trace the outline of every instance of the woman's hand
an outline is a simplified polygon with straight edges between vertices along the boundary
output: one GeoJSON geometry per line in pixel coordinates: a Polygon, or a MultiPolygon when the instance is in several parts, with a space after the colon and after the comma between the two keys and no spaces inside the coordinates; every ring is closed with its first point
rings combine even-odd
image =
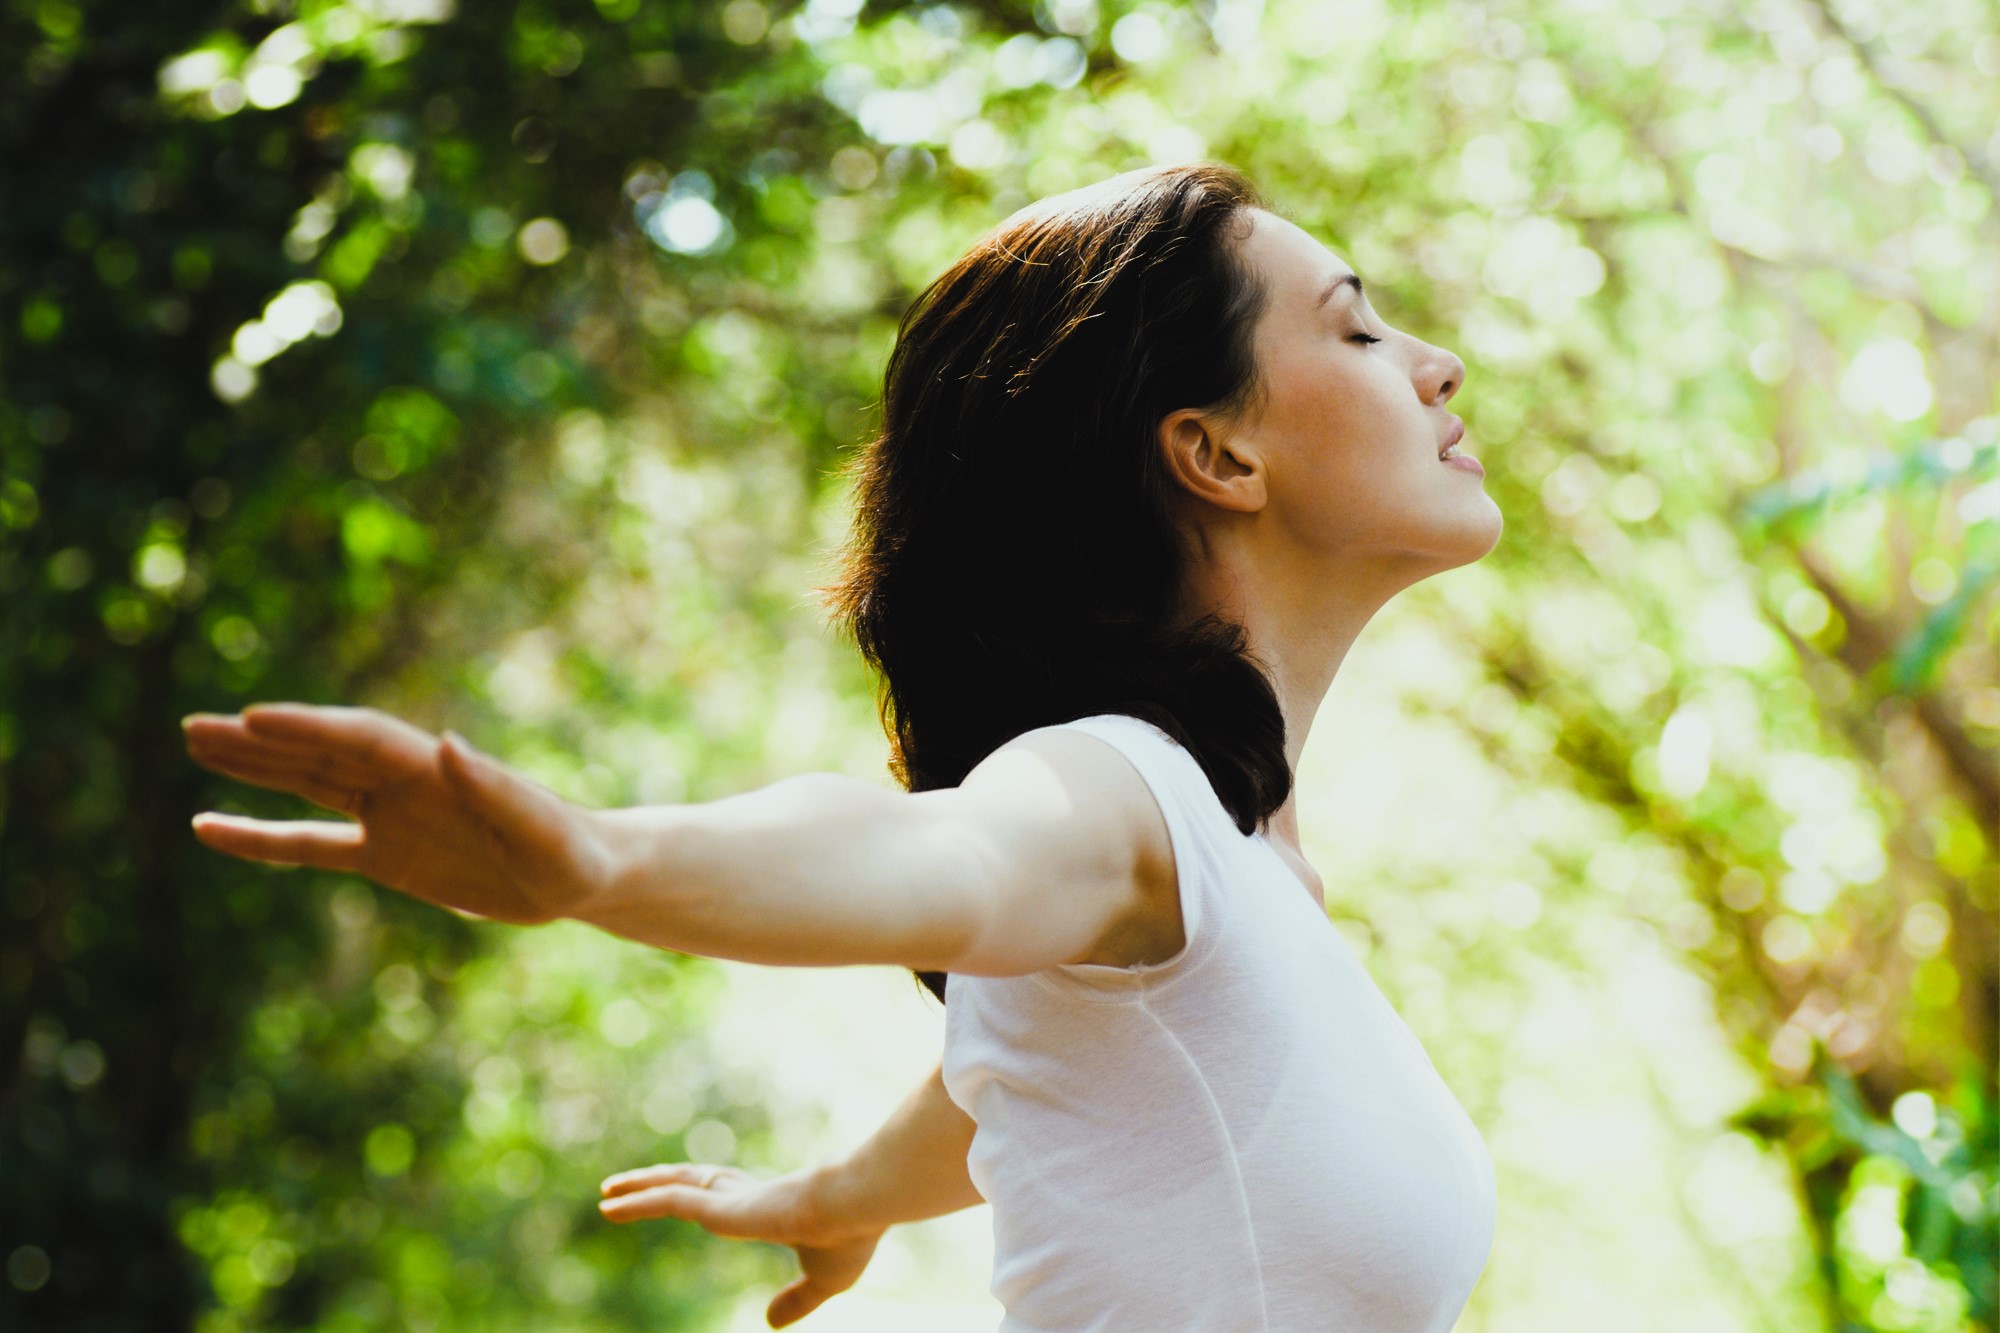
{"type": "Polygon", "coordinates": [[[615,1223],[665,1216],[693,1221],[716,1236],[772,1241],[795,1249],[803,1274],[777,1294],[766,1311],[770,1327],[781,1328],[802,1318],[831,1297],[852,1287],[870,1260],[884,1232],[880,1229],[843,1230],[821,1215],[814,1187],[816,1171],[800,1171],[769,1180],[758,1180],[734,1167],[673,1163],[638,1169],[609,1177],[602,1183],[601,1213],[615,1223]]]}
{"type": "Polygon", "coordinates": [[[192,714],[182,720],[190,756],[207,768],[259,785],[294,793],[355,821],[265,821],[207,811],[193,817],[195,834],[207,847],[248,859],[350,871],[443,907],[507,922],[533,925],[557,919],[598,890],[612,872],[612,854],[595,815],[509,769],[448,731],[442,739],[378,709],[282,703],[251,705],[239,714],[192,714]]]}

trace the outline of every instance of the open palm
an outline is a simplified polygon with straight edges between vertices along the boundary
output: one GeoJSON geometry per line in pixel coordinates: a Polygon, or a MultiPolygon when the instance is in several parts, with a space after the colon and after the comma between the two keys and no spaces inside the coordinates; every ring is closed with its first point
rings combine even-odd
{"type": "Polygon", "coordinates": [[[609,872],[611,853],[590,813],[478,751],[452,732],[440,737],[374,708],[277,703],[251,705],[239,714],[193,714],[182,720],[190,756],[204,766],[232,777],[296,794],[352,820],[268,821],[204,811],[193,819],[195,834],[206,846],[241,858],[351,871],[421,899],[478,916],[522,924],[551,921],[588,896],[609,872]]]}
{"type": "Polygon", "coordinates": [[[817,1217],[811,1203],[810,1170],[761,1181],[739,1169],[682,1162],[645,1167],[605,1179],[600,1211],[613,1222],[669,1217],[692,1221],[717,1236],[772,1241],[795,1249],[802,1275],[772,1298],[766,1321],[775,1329],[797,1321],[831,1297],[852,1287],[871,1260],[883,1233],[878,1230],[837,1232],[817,1217]]]}

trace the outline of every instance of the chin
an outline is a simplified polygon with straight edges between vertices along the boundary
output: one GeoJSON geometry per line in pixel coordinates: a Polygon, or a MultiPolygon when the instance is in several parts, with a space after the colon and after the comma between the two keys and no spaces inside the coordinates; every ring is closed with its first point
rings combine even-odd
{"type": "Polygon", "coordinates": [[[1490,506],[1487,521],[1477,524],[1469,524],[1455,530],[1447,537],[1441,537],[1436,546],[1439,557],[1438,571],[1453,569],[1478,562],[1496,548],[1504,532],[1504,520],[1497,506],[1490,506]]]}
{"type": "Polygon", "coordinates": [[[1491,520],[1488,534],[1483,545],[1471,559],[1475,560],[1482,558],[1496,548],[1504,533],[1504,516],[1496,504],[1491,507],[1491,520]]]}

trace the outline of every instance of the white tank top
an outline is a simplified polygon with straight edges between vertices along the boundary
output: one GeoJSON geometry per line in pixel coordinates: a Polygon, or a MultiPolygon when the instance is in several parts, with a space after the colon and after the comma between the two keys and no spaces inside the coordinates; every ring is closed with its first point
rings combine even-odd
{"type": "Polygon", "coordinates": [[[1193,756],[1148,721],[1109,713],[1062,724],[1115,745],[1147,781],[1169,827],[1187,941],[1172,959],[1127,968],[1072,963],[1017,977],[950,976],[942,1069],[948,1095],[977,1123],[968,1158],[969,1176],[992,1208],[996,1251],[991,1290],[1007,1311],[998,1333],[1133,1333],[1337,1330],[1341,1333],[1446,1333],[1455,1323],[1489,1256],[1496,1218],[1496,1180],[1483,1140],[1412,1034],[1295,873],[1261,835],[1241,835],[1193,756]]]}

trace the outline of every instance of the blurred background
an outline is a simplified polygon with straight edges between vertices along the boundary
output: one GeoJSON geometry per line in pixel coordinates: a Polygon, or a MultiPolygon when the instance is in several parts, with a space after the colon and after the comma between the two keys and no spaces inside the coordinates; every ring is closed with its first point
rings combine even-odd
{"type": "MultiPolygon", "coordinates": [[[[344,876],[239,863],[195,843],[195,810],[299,817],[304,802],[216,777],[185,759],[177,718],[268,699],[370,704],[468,737],[587,805],[705,801],[813,769],[890,781],[869,681],[812,596],[849,516],[834,470],[870,434],[895,323],[915,293],[988,227],[1035,198],[1153,162],[1227,160],[1365,276],[1384,317],[1467,361],[1459,411],[1507,527],[1490,557],[1409,590],[1357,643],[1319,718],[1299,774],[1303,837],[1335,918],[1488,1138],[1500,1177],[1499,1235],[1460,1330],[1994,1330],[2000,725],[2000,15],[1976,0],[1625,0],[659,3],[655,0],[3,0],[0,35],[0,1324],[10,1329],[750,1330],[793,1269],[790,1252],[665,1221],[614,1228],[594,1208],[602,1175],[684,1157],[776,1174],[851,1148],[932,1066],[943,1015],[906,972],[760,969],[653,952],[587,928],[478,925],[344,876]]],[[[991,1330],[990,1223],[981,1209],[893,1232],[862,1286],[807,1319],[805,1330],[991,1330]]]]}

